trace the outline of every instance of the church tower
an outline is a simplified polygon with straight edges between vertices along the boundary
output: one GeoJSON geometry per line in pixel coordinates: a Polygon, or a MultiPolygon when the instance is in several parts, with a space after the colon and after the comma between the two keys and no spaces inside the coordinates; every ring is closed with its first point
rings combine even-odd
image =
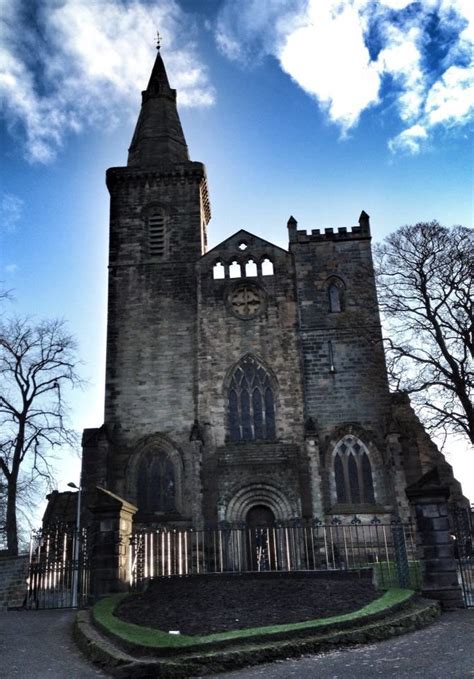
{"type": "MultiPolygon", "coordinates": [[[[147,88],[142,94],[142,105],[129,151],[127,166],[110,168],[107,172],[107,184],[110,194],[110,234],[105,414],[102,435],[107,437],[107,458],[102,476],[94,479],[112,491],[138,504],[139,495],[153,492],[145,488],[144,480],[156,476],[158,484],[175,485],[177,475],[184,475],[186,451],[196,414],[196,299],[195,264],[206,248],[206,230],[210,215],[205,168],[202,163],[190,160],[176,105],[176,90],[171,88],[159,50],[147,88]],[[171,426],[173,445],[169,436],[171,426]]],[[[159,500],[164,507],[155,507],[153,498],[142,497],[142,516],[158,510],[181,514],[174,500],[159,500]]],[[[154,488],[153,496],[164,498],[163,489],[154,488]]],[[[180,487],[184,492],[188,481],[180,477],[180,487]]]]}
{"type": "MultiPolygon", "coordinates": [[[[382,516],[388,520],[394,512],[408,519],[409,509],[404,489],[423,472],[416,440],[420,428],[402,401],[395,405],[388,387],[371,255],[369,216],[363,211],[357,226],[308,232],[298,229],[294,217],[288,220],[289,244],[287,251],[242,228],[206,253],[206,231],[210,213],[204,164],[190,160],[176,105],[176,97],[158,51],[132,139],[127,166],[107,170],[107,184],[110,194],[110,237],[105,412],[103,427],[85,430],[83,438],[83,468],[84,508],[90,507],[98,485],[137,507],[133,526],[153,528],[160,524],[176,528],[216,525],[274,525],[279,522],[323,519],[382,516]]],[[[425,446],[431,466],[439,463],[439,454],[425,446]]]]}

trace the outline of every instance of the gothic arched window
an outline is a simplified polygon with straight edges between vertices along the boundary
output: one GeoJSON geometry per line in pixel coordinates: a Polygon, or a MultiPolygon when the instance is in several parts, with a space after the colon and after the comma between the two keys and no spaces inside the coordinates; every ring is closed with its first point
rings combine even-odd
{"type": "Polygon", "coordinates": [[[261,267],[262,276],[270,276],[274,275],[274,267],[272,261],[267,257],[262,260],[261,267]]]}
{"type": "Polygon", "coordinates": [[[331,277],[327,283],[328,303],[328,308],[331,313],[336,313],[340,312],[344,310],[344,284],[341,279],[335,277],[331,277]]]}
{"type": "Polygon", "coordinates": [[[213,279],[224,279],[225,277],[225,269],[224,265],[221,261],[217,261],[214,266],[213,269],[213,279]]]}
{"type": "Polygon", "coordinates": [[[139,510],[152,513],[159,513],[172,512],[176,511],[176,502],[175,473],[174,466],[168,455],[161,451],[150,451],[144,456],[139,465],[137,479],[137,502],[139,510]]]}
{"type": "Polygon", "coordinates": [[[148,216],[148,239],[149,253],[151,257],[163,257],[165,254],[165,216],[162,210],[157,210],[148,216]]]}
{"type": "Polygon", "coordinates": [[[371,465],[367,449],[359,439],[351,435],[346,435],[337,445],[334,452],[334,473],[337,502],[343,504],[375,504],[375,498],[371,465]]]}
{"type": "Polygon", "coordinates": [[[245,356],[238,364],[231,377],[228,394],[228,423],[230,439],[235,442],[257,440],[272,440],[276,438],[274,392],[270,375],[256,359],[250,356],[245,356]]]}

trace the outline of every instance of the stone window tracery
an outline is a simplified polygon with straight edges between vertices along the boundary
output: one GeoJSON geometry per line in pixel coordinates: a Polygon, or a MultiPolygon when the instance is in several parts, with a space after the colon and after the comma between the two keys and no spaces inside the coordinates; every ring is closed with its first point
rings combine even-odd
{"type": "Polygon", "coordinates": [[[346,435],[336,446],[334,452],[334,469],[335,485],[337,502],[343,504],[375,504],[375,499],[372,472],[368,451],[364,444],[356,436],[346,435]]]}
{"type": "Polygon", "coordinates": [[[174,466],[168,455],[162,451],[149,451],[143,458],[140,463],[137,476],[137,503],[139,510],[151,513],[163,513],[176,511],[176,483],[174,466]]]}
{"type": "Polygon", "coordinates": [[[228,258],[215,260],[212,269],[212,276],[214,280],[219,279],[253,278],[272,276],[275,274],[274,264],[271,258],[267,256],[261,257],[248,252],[243,255],[244,250],[248,250],[246,243],[240,243],[239,248],[242,251],[232,255],[228,258]]]}
{"type": "Polygon", "coordinates": [[[265,295],[262,289],[256,285],[248,283],[242,283],[230,291],[228,299],[228,303],[233,313],[238,317],[245,320],[254,318],[260,314],[265,308],[265,295]]]}
{"type": "Polygon", "coordinates": [[[276,436],[275,429],[275,410],[274,393],[271,379],[269,374],[263,366],[254,358],[246,355],[238,364],[231,377],[228,394],[228,423],[230,439],[235,442],[258,440],[274,440],[276,436]]]}

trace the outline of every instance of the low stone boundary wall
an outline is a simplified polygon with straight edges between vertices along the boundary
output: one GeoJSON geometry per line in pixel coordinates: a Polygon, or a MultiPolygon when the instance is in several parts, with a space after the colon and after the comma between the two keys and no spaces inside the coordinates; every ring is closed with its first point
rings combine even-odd
{"type": "Polygon", "coordinates": [[[21,607],[24,601],[26,592],[26,582],[28,571],[29,558],[27,554],[14,557],[0,557],[0,611],[9,608],[21,607]]]}

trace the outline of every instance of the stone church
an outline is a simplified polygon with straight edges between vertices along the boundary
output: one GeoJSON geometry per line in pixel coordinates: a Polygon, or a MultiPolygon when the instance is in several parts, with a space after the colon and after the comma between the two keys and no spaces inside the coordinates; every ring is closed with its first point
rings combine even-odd
{"type": "Polygon", "coordinates": [[[110,195],[110,238],[105,413],[103,427],[84,431],[82,483],[87,501],[97,484],[138,507],[134,522],[138,527],[163,525],[196,526],[242,522],[261,526],[284,520],[383,515],[408,518],[409,508],[404,489],[432,467],[441,464],[452,488],[461,496],[449,465],[428,438],[404,395],[389,393],[371,254],[370,218],[363,210],[355,227],[302,231],[293,217],[288,219],[288,249],[283,249],[243,229],[208,251],[207,230],[211,215],[205,165],[191,160],[162,57],[158,51],[131,143],[127,166],[108,169],[106,182],[110,195]]]}

